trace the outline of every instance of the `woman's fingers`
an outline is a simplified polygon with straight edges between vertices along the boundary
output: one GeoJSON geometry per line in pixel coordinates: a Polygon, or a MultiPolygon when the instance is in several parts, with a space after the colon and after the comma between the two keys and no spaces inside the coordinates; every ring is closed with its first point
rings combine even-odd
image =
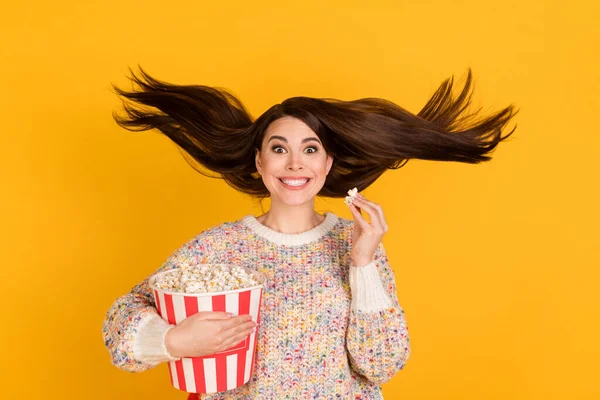
{"type": "Polygon", "coordinates": [[[251,321],[251,316],[247,314],[243,314],[229,318],[230,319],[220,321],[220,330],[224,333],[231,329],[235,329],[247,322],[251,321]]]}
{"type": "Polygon", "coordinates": [[[230,315],[229,315],[225,312],[217,312],[201,311],[196,314],[194,314],[196,319],[203,320],[227,320],[232,318],[234,316],[230,315]]]}
{"type": "Polygon", "coordinates": [[[349,207],[354,217],[355,221],[355,223],[358,223],[359,227],[364,230],[366,230],[370,229],[370,226],[368,222],[362,215],[357,206],[351,203],[349,207]]]}
{"type": "Polygon", "coordinates": [[[239,334],[248,330],[250,330],[256,326],[256,323],[253,321],[247,321],[249,322],[242,323],[226,330],[222,332],[222,337],[227,338],[238,335],[239,334]]]}
{"type": "Polygon", "coordinates": [[[383,232],[387,231],[387,225],[384,218],[382,209],[379,205],[369,201],[362,197],[357,196],[354,201],[355,201],[369,214],[372,226],[375,230],[383,232]]]}
{"type": "Polygon", "coordinates": [[[221,351],[226,350],[239,343],[254,331],[256,324],[252,321],[245,324],[240,325],[239,327],[233,328],[228,331],[224,332],[223,336],[227,338],[220,344],[221,351]]]}
{"type": "Polygon", "coordinates": [[[373,206],[367,203],[367,201],[358,197],[353,200],[369,214],[369,218],[371,222],[368,229],[373,230],[378,230],[381,225],[381,220],[378,213],[373,206]]]}

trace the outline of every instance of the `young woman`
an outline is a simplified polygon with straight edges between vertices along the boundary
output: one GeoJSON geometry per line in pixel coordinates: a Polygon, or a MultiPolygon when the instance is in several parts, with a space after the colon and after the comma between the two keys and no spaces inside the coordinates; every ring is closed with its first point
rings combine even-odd
{"type": "Polygon", "coordinates": [[[154,109],[138,109],[126,104],[127,118],[114,117],[120,125],[129,130],[159,129],[206,169],[216,173],[232,187],[259,199],[271,196],[271,208],[258,218],[250,214],[205,230],[176,250],[156,272],[172,269],[182,262],[235,264],[258,270],[266,276],[261,312],[261,324],[257,328],[247,315],[231,316],[221,313],[197,313],[176,326],[167,324],[157,313],[147,278],[113,303],[104,320],[103,333],[114,364],[125,371],[141,372],[163,362],[215,353],[231,347],[255,331],[258,336],[254,372],[248,384],[233,390],[206,395],[190,395],[190,399],[319,399],[323,398],[382,399],[380,387],[405,366],[410,353],[410,342],[403,310],[397,298],[395,276],[381,241],[388,228],[382,207],[359,194],[349,206],[353,219],[346,219],[329,212],[322,215],[314,210],[315,196],[343,198],[352,187],[362,191],[388,169],[398,169],[411,158],[477,163],[491,159],[487,154],[515,131],[501,137],[501,131],[516,112],[512,106],[486,118],[476,119],[474,114],[464,115],[470,102],[471,70],[461,94],[454,100],[451,79],[445,81],[417,116],[388,101],[376,97],[351,101],[294,97],[270,108],[254,121],[240,101],[226,90],[203,86],[184,86],[158,81],[142,71],[142,79],[132,75],[142,90],[129,92],[115,88],[122,97],[154,109]]]}

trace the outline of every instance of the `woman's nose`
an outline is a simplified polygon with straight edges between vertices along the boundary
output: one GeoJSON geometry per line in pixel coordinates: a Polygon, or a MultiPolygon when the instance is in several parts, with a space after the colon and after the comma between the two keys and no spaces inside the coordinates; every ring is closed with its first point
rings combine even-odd
{"type": "Polygon", "coordinates": [[[304,168],[300,165],[298,164],[289,164],[287,168],[287,169],[292,170],[301,170],[304,168]]]}
{"type": "Polygon", "coordinates": [[[291,154],[289,158],[287,168],[291,170],[296,170],[301,169],[303,168],[302,163],[302,162],[299,156],[291,154]]]}

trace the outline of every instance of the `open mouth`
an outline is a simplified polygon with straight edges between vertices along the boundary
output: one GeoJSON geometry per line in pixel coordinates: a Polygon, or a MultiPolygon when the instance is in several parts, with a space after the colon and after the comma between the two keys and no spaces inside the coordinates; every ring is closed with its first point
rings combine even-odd
{"type": "Polygon", "coordinates": [[[311,180],[310,178],[308,179],[288,180],[279,179],[279,180],[283,185],[285,187],[289,189],[296,190],[301,189],[307,186],[311,180]]]}

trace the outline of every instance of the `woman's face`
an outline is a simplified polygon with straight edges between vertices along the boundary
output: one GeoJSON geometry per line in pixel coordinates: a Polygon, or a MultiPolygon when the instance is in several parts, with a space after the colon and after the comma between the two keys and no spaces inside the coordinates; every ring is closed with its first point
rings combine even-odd
{"type": "Polygon", "coordinates": [[[272,197],[272,202],[281,202],[287,205],[300,205],[313,200],[323,186],[327,175],[332,166],[333,158],[327,155],[319,138],[306,124],[297,118],[287,116],[270,123],[262,143],[262,151],[256,151],[256,167],[272,197]]]}

